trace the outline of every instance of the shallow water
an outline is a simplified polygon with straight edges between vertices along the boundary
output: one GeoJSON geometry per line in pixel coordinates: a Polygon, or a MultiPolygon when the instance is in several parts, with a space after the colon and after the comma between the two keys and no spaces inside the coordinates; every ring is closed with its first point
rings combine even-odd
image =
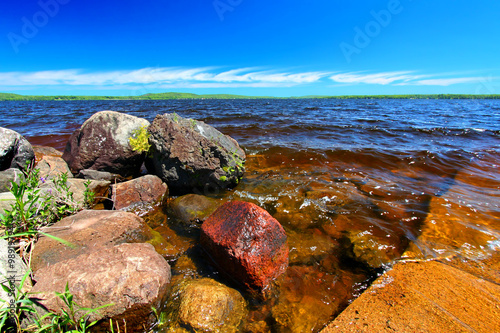
{"type": "MultiPolygon", "coordinates": [[[[242,200],[253,202],[268,210],[284,227],[289,238],[290,266],[285,276],[279,280],[271,298],[264,300],[245,294],[251,310],[247,318],[246,330],[267,332],[316,332],[333,318],[385,268],[399,259],[459,256],[471,261],[488,257],[500,247],[500,101],[376,100],[179,100],[168,101],[0,102],[0,126],[14,129],[27,137],[32,143],[52,146],[62,150],[71,132],[95,112],[107,109],[125,112],[152,120],[156,114],[175,112],[182,116],[203,120],[235,138],[248,153],[246,175],[235,189],[221,193],[203,193],[221,201],[242,200]]],[[[182,232],[174,227],[176,222],[159,214],[154,217],[156,229],[183,255],[169,256],[175,280],[185,277],[209,276],[231,285],[209,264],[196,244],[197,231],[182,232]]]]}

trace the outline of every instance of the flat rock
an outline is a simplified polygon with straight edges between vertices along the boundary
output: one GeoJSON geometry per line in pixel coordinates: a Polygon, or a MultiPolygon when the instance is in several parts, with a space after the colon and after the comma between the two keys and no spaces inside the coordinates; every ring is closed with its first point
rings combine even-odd
{"type": "Polygon", "coordinates": [[[196,192],[204,193],[224,190],[228,187],[233,187],[238,183],[244,172],[244,166],[246,155],[235,140],[203,122],[190,119],[185,119],[174,114],[164,114],[156,117],[149,128],[152,157],[145,160],[148,171],[157,175],[165,181],[171,191],[180,194],[196,192]]]}
{"type": "Polygon", "coordinates": [[[288,266],[288,247],[286,234],[282,226],[267,211],[252,203],[237,201],[225,203],[206,219],[201,229],[200,243],[218,266],[234,280],[252,289],[265,290],[274,279],[283,274],[288,266]]]}
{"type": "Polygon", "coordinates": [[[114,208],[118,210],[131,210],[135,207],[154,204],[158,202],[162,202],[164,197],[168,196],[168,187],[160,178],[154,175],[147,175],[125,182],[111,185],[111,196],[114,203],[114,208]]]}
{"type": "Polygon", "coordinates": [[[123,243],[136,243],[145,242],[152,239],[153,235],[150,228],[146,225],[142,219],[134,214],[121,211],[108,211],[84,210],[75,215],[67,217],[49,227],[44,228],[44,232],[60,238],[73,244],[75,248],[71,248],[62,243],[47,237],[40,237],[33,251],[31,265],[33,271],[52,265],[65,260],[74,258],[82,254],[92,252],[101,247],[108,247],[123,243]]]}
{"type": "Polygon", "coordinates": [[[33,145],[32,147],[34,151],[35,155],[35,159],[37,163],[45,156],[61,157],[63,153],[60,151],[52,147],[36,145],[33,145]]]}
{"type": "Polygon", "coordinates": [[[123,177],[117,174],[114,174],[109,172],[93,170],[87,169],[83,169],[85,170],[80,170],[76,177],[76,178],[80,178],[90,180],[99,180],[115,182],[118,181],[123,181],[123,177]]]}
{"type": "Polygon", "coordinates": [[[130,145],[129,140],[133,135],[135,131],[150,124],[147,120],[121,113],[112,111],[102,111],[93,115],[78,129],[72,134],[67,144],[62,158],[67,162],[72,172],[76,175],[80,170],[89,169],[120,174],[125,177],[139,173],[140,168],[144,160],[144,152],[134,151],[130,145]]]}
{"type": "Polygon", "coordinates": [[[12,130],[0,127],[0,171],[12,168],[16,168],[22,170],[26,168],[27,163],[33,162],[35,155],[31,144],[20,134],[12,130]]]}
{"type": "MultiPolygon", "coordinates": [[[[152,307],[159,308],[165,299],[171,276],[170,267],[164,258],[159,255],[150,244],[139,243],[137,244],[122,244],[114,246],[96,249],[93,253],[82,254],[74,258],[61,261],[53,265],[38,270],[35,275],[36,284],[32,291],[41,299],[41,303],[49,310],[56,313],[60,313],[62,308],[68,310],[54,292],[64,292],[67,282],[70,291],[74,296],[74,302],[82,307],[95,308],[109,304],[113,305],[105,307],[90,315],[89,321],[103,319],[96,331],[108,331],[109,319],[120,326],[120,331],[141,332],[153,322],[152,307]],[[126,330],[123,323],[124,319],[126,323],[126,330]]],[[[77,313],[77,320],[86,313],[82,311],[77,313]]]]}
{"type": "Polygon", "coordinates": [[[394,268],[380,277],[358,298],[331,323],[322,332],[326,333],[333,332],[496,332],[500,330],[500,309],[497,302],[500,297],[500,286],[453,267],[440,262],[429,261],[425,262],[409,262],[396,264],[394,268]]]}

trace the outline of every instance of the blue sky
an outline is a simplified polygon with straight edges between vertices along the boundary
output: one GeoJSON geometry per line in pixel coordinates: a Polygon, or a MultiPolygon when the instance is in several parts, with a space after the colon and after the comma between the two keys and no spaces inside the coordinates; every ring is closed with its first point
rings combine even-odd
{"type": "Polygon", "coordinates": [[[386,0],[382,1],[322,0],[309,1],[215,0],[100,0],[2,1],[0,13],[0,91],[24,94],[131,95],[171,91],[201,93],[224,93],[279,96],[432,93],[500,93],[500,2],[489,0],[464,1],[386,0]]]}

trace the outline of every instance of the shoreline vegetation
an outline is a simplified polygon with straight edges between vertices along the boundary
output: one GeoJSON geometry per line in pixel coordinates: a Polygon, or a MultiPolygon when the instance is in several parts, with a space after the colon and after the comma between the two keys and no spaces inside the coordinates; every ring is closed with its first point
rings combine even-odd
{"type": "Polygon", "coordinates": [[[419,94],[397,95],[353,95],[331,96],[311,95],[296,97],[249,96],[228,94],[204,94],[202,95],[189,93],[166,92],[168,93],[154,93],[135,96],[86,96],[64,95],[44,96],[46,95],[24,95],[9,93],[0,93],[0,101],[50,101],[97,100],[159,100],[182,99],[500,99],[500,94],[419,94]]]}

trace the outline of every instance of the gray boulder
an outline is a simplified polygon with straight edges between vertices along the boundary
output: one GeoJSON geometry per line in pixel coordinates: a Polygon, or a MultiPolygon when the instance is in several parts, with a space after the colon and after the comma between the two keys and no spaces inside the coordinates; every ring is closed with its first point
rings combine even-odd
{"type": "Polygon", "coordinates": [[[13,168],[8,169],[3,171],[0,171],[0,192],[8,192],[10,189],[13,181],[19,184],[20,180],[24,179],[24,175],[19,169],[13,168]]]}
{"type": "Polygon", "coordinates": [[[32,146],[22,135],[12,130],[0,127],[0,170],[5,170],[11,168],[15,168],[23,170],[26,168],[26,164],[30,163],[34,160],[35,156],[32,146]]]}
{"type": "Polygon", "coordinates": [[[148,171],[157,175],[165,181],[172,192],[179,194],[201,191],[201,194],[213,193],[227,188],[236,186],[243,174],[246,155],[235,140],[203,122],[190,119],[185,119],[175,114],[164,114],[156,117],[149,128],[152,157],[146,159],[146,164],[148,171]]]}
{"type": "Polygon", "coordinates": [[[125,177],[132,175],[138,174],[141,166],[144,160],[145,152],[134,151],[130,144],[129,139],[134,136],[134,131],[149,125],[149,121],[134,116],[112,111],[102,111],[93,115],[78,129],[72,134],[66,146],[64,153],[62,157],[67,163],[73,173],[77,174],[80,170],[87,169],[110,172],[119,174],[125,177]]]}

